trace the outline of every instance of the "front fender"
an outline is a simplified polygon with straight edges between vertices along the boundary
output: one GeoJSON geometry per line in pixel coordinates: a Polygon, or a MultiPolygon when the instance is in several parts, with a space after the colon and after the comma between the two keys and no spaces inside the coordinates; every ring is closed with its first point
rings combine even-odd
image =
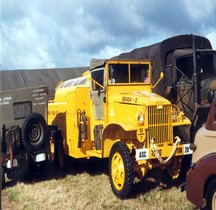
{"type": "Polygon", "coordinates": [[[216,169],[215,165],[216,161],[216,153],[212,153],[210,154],[205,156],[191,166],[191,169],[188,171],[186,179],[186,192],[188,200],[192,203],[200,208],[204,206],[204,191],[206,182],[210,176],[216,174],[216,169]]]}
{"type": "Polygon", "coordinates": [[[136,130],[137,128],[137,126],[133,126],[125,123],[119,122],[115,123],[117,122],[112,122],[108,124],[107,124],[104,130],[109,129],[109,128],[114,126],[115,127],[121,127],[123,130],[128,131],[136,130]]]}
{"type": "Polygon", "coordinates": [[[103,157],[109,157],[109,154],[113,144],[117,141],[129,139],[136,139],[136,133],[137,127],[133,126],[123,123],[108,123],[104,129],[102,137],[102,141],[103,149],[102,148],[103,153],[103,157]]]}

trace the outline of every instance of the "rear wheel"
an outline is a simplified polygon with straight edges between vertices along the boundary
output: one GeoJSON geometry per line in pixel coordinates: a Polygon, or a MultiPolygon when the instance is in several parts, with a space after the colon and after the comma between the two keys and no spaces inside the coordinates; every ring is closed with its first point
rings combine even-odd
{"type": "Polygon", "coordinates": [[[109,175],[112,189],[115,195],[121,199],[124,199],[128,197],[131,193],[133,185],[134,180],[133,161],[128,148],[126,144],[122,142],[116,142],[113,146],[110,153],[109,168],[109,175]]]}
{"type": "Polygon", "coordinates": [[[54,142],[51,145],[51,151],[52,149],[51,154],[54,150],[54,154],[52,154],[52,160],[57,168],[63,168],[64,164],[64,149],[63,144],[62,135],[60,131],[57,131],[53,133],[53,138],[54,142]]]}
{"type": "Polygon", "coordinates": [[[64,154],[63,141],[62,140],[58,142],[57,153],[57,158],[58,164],[60,168],[63,168],[64,164],[64,154]]]}
{"type": "Polygon", "coordinates": [[[207,199],[206,197],[207,201],[207,209],[212,210],[216,210],[216,180],[215,180],[211,182],[208,188],[207,193],[207,199]]]}

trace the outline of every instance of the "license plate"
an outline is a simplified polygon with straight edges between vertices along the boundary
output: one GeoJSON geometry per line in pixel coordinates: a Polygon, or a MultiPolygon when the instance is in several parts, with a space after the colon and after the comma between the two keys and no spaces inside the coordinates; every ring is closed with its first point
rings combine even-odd
{"type": "Polygon", "coordinates": [[[149,149],[145,148],[143,149],[136,149],[136,160],[142,160],[149,159],[149,149]]]}
{"type": "Polygon", "coordinates": [[[187,155],[194,153],[192,152],[194,151],[190,149],[190,144],[184,144],[184,154],[187,155]]]}

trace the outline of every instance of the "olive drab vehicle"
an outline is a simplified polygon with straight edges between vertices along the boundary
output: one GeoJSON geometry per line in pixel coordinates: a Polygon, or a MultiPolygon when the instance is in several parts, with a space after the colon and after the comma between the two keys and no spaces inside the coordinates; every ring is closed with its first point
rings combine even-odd
{"type": "Polygon", "coordinates": [[[131,52],[123,53],[115,57],[115,59],[148,59],[152,61],[153,65],[153,82],[157,81],[157,76],[160,72],[164,72],[164,80],[152,91],[158,94],[165,97],[178,106],[192,122],[191,128],[187,134],[191,142],[193,142],[196,131],[206,122],[208,111],[214,96],[216,89],[216,51],[212,49],[211,44],[207,38],[190,34],[192,35],[181,35],[169,38],[161,42],[145,47],[135,49],[131,52]]]}
{"type": "Polygon", "coordinates": [[[2,175],[1,177],[2,187],[5,183],[5,174],[10,179],[16,179],[25,176],[29,171],[29,166],[37,164],[43,165],[49,159],[49,133],[46,121],[47,121],[47,107],[48,101],[47,96],[48,90],[46,86],[38,86],[36,87],[18,89],[0,92],[0,124],[1,154],[1,163],[2,175]]]}
{"type": "Polygon", "coordinates": [[[180,128],[190,126],[191,122],[179,109],[176,105],[172,105],[167,99],[152,92],[152,91],[161,81],[163,74],[158,75],[158,80],[152,86],[152,64],[150,61],[136,60],[99,60],[93,59],[90,64],[90,70],[84,73],[82,77],[69,80],[62,83],[57,86],[54,100],[48,104],[48,124],[51,130],[51,152],[60,166],[64,164],[64,154],[74,158],[89,158],[93,157],[104,158],[109,158],[109,174],[111,186],[115,195],[122,199],[124,199],[130,195],[135,177],[142,179],[150,169],[157,167],[161,167],[166,168],[169,174],[173,179],[179,176],[182,157],[193,152],[190,148],[190,144],[185,142],[181,135],[180,128]]]}

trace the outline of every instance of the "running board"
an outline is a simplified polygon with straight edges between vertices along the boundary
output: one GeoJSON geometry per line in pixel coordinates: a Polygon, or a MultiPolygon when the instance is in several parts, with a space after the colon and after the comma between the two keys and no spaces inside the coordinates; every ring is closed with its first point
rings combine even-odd
{"type": "Polygon", "coordinates": [[[102,158],[102,151],[100,150],[88,150],[87,152],[86,150],[86,155],[90,157],[95,157],[102,158]]]}

